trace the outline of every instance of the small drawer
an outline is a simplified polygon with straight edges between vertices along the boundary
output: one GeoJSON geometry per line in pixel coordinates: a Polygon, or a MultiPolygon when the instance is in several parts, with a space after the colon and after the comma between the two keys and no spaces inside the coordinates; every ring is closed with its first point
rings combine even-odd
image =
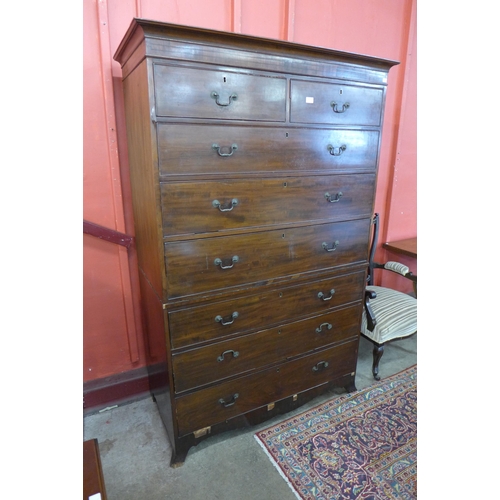
{"type": "MultiPolygon", "coordinates": [[[[274,77],[227,71],[221,71],[160,64],[154,64],[156,116],[161,117],[192,118],[284,122],[286,118],[286,79],[282,77],[274,77]]],[[[193,144],[198,139],[193,136],[193,144]]]]}
{"type": "Polygon", "coordinates": [[[168,320],[172,350],[208,342],[218,339],[226,339],[237,334],[247,333],[282,324],[306,317],[324,314],[345,304],[362,301],[365,282],[365,272],[361,271],[328,278],[302,284],[219,302],[168,312],[168,320]]]}
{"type": "Polygon", "coordinates": [[[258,232],[249,234],[214,237],[164,243],[167,286],[167,295],[170,299],[216,291],[227,291],[231,288],[243,285],[263,284],[271,280],[282,279],[297,274],[299,269],[302,273],[326,270],[339,266],[360,263],[367,260],[370,218],[358,220],[301,227],[258,232]]]}
{"type": "Polygon", "coordinates": [[[178,434],[182,436],[207,426],[211,426],[228,419],[304,391],[316,386],[334,381],[356,370],[358,339],[326,350],[316,352],[302,358],[287,362],[272,368],[235,379],[176,398],[178,434]]]}
{"type": "Polygon", "coordinates": [[[380,126],[383,106],[383,90],[379,88],[374,88],[340,84],[336,84],[295,80],[291,80],[291,107],[290,122],[295,123],[306,123],[342,125],[380,126]]]}
{"type": "Polygon", "coordinates": [[[158,153],[160,176],[165,179],[170,176],[202,174],[206,176],[234,174],[252,175],[281,172],[300,173],[344,173],[376,170],[380,135],[378,130],[320,129],[295,128],[233,127],[210,125],[188,125],[159,123],[157,128],[158,132],[158,153]]]}
{"type": "Polygon", "coordinates": [[[172,358],[172,364],[175,376],[175,389],[177,393],[215,382],[236,375],[258,370],[265,367],[338,342],[357,337],[360,329],[361,303],[346,308],[330,312],[324,315],[282,325],[255,333],[176,354],[172,358]]]}
{"type": "Polygon", "coordinates": [[[163,232],[165,236],[215,232],[238,228],[279,225],[286,223],[314,220],[327,220],[338,221],[369,217],[371,213],[374,195],[375,174],[360,174],[358,175],[341,175],[298,177],[194,182],[183,182],[161,183],[163,232]]]}

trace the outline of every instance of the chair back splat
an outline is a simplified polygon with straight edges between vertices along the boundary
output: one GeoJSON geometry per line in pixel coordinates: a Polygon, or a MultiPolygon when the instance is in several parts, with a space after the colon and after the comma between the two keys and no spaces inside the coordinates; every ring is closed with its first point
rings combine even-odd
{"type": "Polygon", "coordinates": [[[367,280],[367,285],[373,285],[374,255],[375,257],[376,246],[378,239],[378,232],[379,214],[375,212],[372,222],[373,228],[372,235],[372,239],[370,251],[369,256],[369,266],[367,280]]]}

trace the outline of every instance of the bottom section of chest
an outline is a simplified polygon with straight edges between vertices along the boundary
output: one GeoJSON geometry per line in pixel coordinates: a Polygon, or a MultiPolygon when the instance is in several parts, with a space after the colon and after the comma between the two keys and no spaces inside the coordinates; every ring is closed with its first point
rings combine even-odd
{"type": "Polygon", "coordinates": [[[359,326],[362,309],[362,294],[365,271],[354,269],[343,274],[326,277],[310,282],[276,289],[228,301],[166,311],[144,278],[141,287],[146,305],[145,309],[149,336],[148,343],[150,354],[150,389],[156,401],[172,445],[172,466],[182,464],[192,446],[212,435],[249,424],[253,425],[294,409],[334,387],[343,387],[348,391],[354,391],[359,339],[359,326]],[[238,311],[230,316],[216,315],[222,306],[224,311],[238,311]]]}
{"type": "Polygon", "coordinates": [[[153,371],[151,379],[151,390],[166,428],[172,448],[171,467],[177,467],[183,464],[191,448],[207,438],[230,430],[257,425],[276,416],[292,411],[335,387],[343,387],[347,392],[356,391],[355,380],[359,337],[337,345],[314,352],[273,366],[180,396],[176,396],[169,383],[165,364],[153,371]]]}
{"type": "Polygon", "coordinates": [[[258,372],[231,380],[175,398],[175,417],[177,421],[178,436],[181,437],[192,432],[196,433],[208,426],[222,422],[260,407],[272,405],[278,401],[346,376],[354,375],[356,364],[358,339],[298,358],[258,372]]]}

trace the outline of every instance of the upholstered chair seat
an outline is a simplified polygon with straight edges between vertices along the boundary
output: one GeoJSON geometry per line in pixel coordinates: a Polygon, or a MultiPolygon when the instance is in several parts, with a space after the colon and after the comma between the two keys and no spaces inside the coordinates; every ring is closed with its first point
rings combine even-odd
{"type": "Polygon", "coordinates": [[[376,319],[376,324],[372,332],[369,329],[365,310],[363,310],[361,329],[362,334],[378,344],[382,344],[391,340],[402,338],[412,335],[417,331],[417,299],[404,293],[388,288],[377,286],[367,286],[366,290],[375,292],[376,298],[370,300],[370,306],[376,319]]]}

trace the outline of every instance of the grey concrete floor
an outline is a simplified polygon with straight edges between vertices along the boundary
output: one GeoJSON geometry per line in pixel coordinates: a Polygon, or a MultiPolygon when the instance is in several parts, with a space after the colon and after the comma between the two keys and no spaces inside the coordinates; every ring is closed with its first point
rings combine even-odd
{"type": "MultiPolygon", "coordinates": [[[[108,500],[296,500],[294,493],[280,475],[254,437],[255,432],[343,393],[343,389],[335,389],[292,412],[276,417],[257,426],[228,432],[209,438],[190,450],[184,465],[177,468],[170,468],[171,451],[167,435],[156,406],[150,397],[105,411],[84,417],[84,440],[96,438],[98,440],[108,500]]],[[[387,344],[380,365],[380,375],[385,378],[417,363],[417,335],[404,339],[387,344]]],[[[372,346],[366,339],[361,338],[356,379],[357,390],[366,388],[375,382],[371,374],[372,346]]]]}

